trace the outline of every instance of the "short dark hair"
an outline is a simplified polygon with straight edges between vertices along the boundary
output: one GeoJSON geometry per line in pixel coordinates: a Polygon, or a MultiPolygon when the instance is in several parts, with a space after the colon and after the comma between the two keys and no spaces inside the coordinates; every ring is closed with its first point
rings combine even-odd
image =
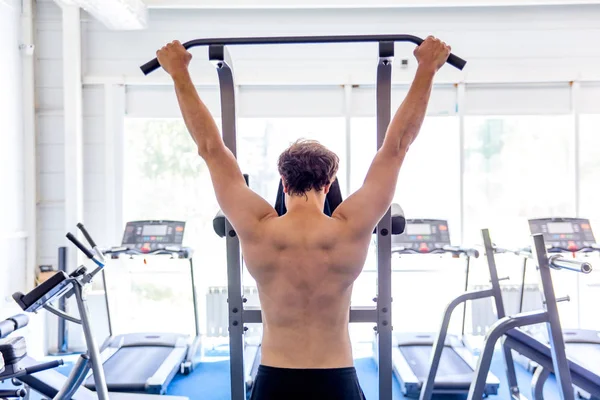
{"type": "Polygon", "coordinates": [[[317,141],[301,139],[294,143],[279,156],[278,163],[278,170],[283,179],[289,195],[303,195],[312,189],[318,191],[322,190],[325,186],[331,183],[337,172],[339,165],[339,158],[335,153],[328,149],[317,141]]]}

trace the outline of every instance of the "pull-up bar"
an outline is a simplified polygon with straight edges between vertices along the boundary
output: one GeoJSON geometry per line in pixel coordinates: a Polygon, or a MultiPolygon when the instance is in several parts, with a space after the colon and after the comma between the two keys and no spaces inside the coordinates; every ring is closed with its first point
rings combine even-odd
{"type": "MultiPolygon", "coordinates": [[[[188,41],[182,45],[187,49],[194,47],[218,45],[218,46],[241,45],[265,45],[288,44],[306,44],[329,43],[345,43],[368,42],[410,42],[419,46],[424,40],[414,35],[399,34],[401,35],[360,35],[338,36],[302,36],[280,37],[264,37],[230,38],[199,39],[188,41]]],[[[446,62],[460,70],[462,70],[466,64],[465,60],[451,53],[446,62]]],[[[155,58],[140,67],[143,73],[147,75],[160,67],[159,61],[155,58]]]]}
{"type": "MultiPolygon", "coordinates": [[[[199,39],[190,41],[183,44],[186,49],[199,46],[208,46],[209,58],[216,68],[219,81],[221,104],[221,120],[223,141],[235,157],[237,153],[235,85],[233,75],[233,66],[227,50],[228,45],[299,44],[322,43],[375,42],[379,47],[377,67],[376,92],[377,148],[382,147],[391,118],[391,94],[392,62],[394,54],[394,42],[409,42],[419,45],[424,41],[413,35],[372,35],[365,36],[266,37],[256,38],[199,39]]],[[[389,209],[377,225],[377,281],[375,305],[362,310],[350,309],[350,322],[363,322],[375,323],[374,327],[377,333],[377,348],[376,355],[379,367],[379,400],[392,400],[392,381],[393,377],[392,354],[392,329],[391,240],[392,225],[391,210],[389,209]]],[[[228,298],[231,400],[246,400],[246,383],[251,376],[251,363],[245,362],[246,345],[244,340],[245,324],[259,322],[260,310],[245,308],[245,299],[242,295],[242,262],[238,235],[229,221],[225,218],[226,246],[227,254],[228,298]]],[[[146,75],[160,67],[159,62],[155,59],[140,67],[146,75]]],[[[460,70],[467,62],[456,56],[451,54],[447,62],[460,70]]]]}

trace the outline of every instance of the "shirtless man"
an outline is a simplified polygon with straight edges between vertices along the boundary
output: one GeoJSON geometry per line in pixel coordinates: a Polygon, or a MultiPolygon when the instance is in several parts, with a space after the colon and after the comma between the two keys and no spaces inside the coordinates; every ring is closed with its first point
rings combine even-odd
{"type": "Polygon", "coordinates": [[[280,217],[269,203],[248,188],[235,158],[225,145],[215,122],[193,85],[188,69],[191,56],[177,40],[157,51],[158,61],[173,79],[178,100],[187,127],[209,169],[219,205],[239,236],[245,262],[258,287],[263,318],[262,360],[253,389],[252,399],[308,399],[347,400],[364,398],[354,367],[348,328],[350,302],[353,283],[363,268],[374,228],[390,206],[395,190],[399,171],[409,147],[418,134],[425,116],[435,74],[446,61],[451,48],[436,38],[429,37],[413,52],[418,62],[417,72],[408,94],[389,125],[384,142],[373,160],[362,187],[340,204],[330,218],[323,213],[325,198],[337,172],[339,157],[316,141],[298,141],[281,154],[278,165],[284,188],[287,213],[280,217]]]}

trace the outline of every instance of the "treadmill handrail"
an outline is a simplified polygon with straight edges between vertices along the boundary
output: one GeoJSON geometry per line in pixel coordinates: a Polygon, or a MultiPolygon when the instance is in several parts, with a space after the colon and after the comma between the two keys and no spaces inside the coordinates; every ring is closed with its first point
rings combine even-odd
{"type": "Polygon", "coordinates": [[[449,253],[455,255],[461,255],[463,254],[470,257],[479,258],[479,251],[475,249],[466,248],[455,246],[446,245],[442,248],[436,248],[424,250],[417,250],[410,248],[400,247],[392,248],[392,254],[405,254],[403,255],[412,254],[442,254],[449,253]]]}
{"type": "MultiPolygon", "coordinates": [[[[357,35],[335,36],[297,36],[275,37],[257,37],[235,38],[220,38],[198,39],[185,42],[183,46],[187,49],[200,46],[252,45],[302,44],[335,43],[374,42],[410,42],[419,46],[424,41],[420,37],[406,34],[398,34],[394,35],[357,35]]],[[[460,70],[462,70],[466,64],[465,60],[451,53],[446,62],[460,70]]],[[[140,67],[143,73],[147,75],[160,67],[159,61],[155,58],[140,67]]]]}

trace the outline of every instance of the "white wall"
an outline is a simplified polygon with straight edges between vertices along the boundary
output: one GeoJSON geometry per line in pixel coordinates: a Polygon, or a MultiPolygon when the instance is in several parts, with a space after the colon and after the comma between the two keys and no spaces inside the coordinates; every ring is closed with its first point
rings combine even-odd
{"type": "Polygon", "coordinates": [[[25,269],[26,247],[24,207],[24,174],[23,133],[21,115],[22,104],[21,91],[21,58],[19,49],[20,27],[20,1],[10,0],[6,2],[0,2],[0,62],[0,116],[2,144],[0,148],[0,165],[2,196],[0,196],[0,309],[3,317],[7,312],[5,307],[13,303],[10,295],[15,291],[25,289],[26,279],[25,269]]]}

